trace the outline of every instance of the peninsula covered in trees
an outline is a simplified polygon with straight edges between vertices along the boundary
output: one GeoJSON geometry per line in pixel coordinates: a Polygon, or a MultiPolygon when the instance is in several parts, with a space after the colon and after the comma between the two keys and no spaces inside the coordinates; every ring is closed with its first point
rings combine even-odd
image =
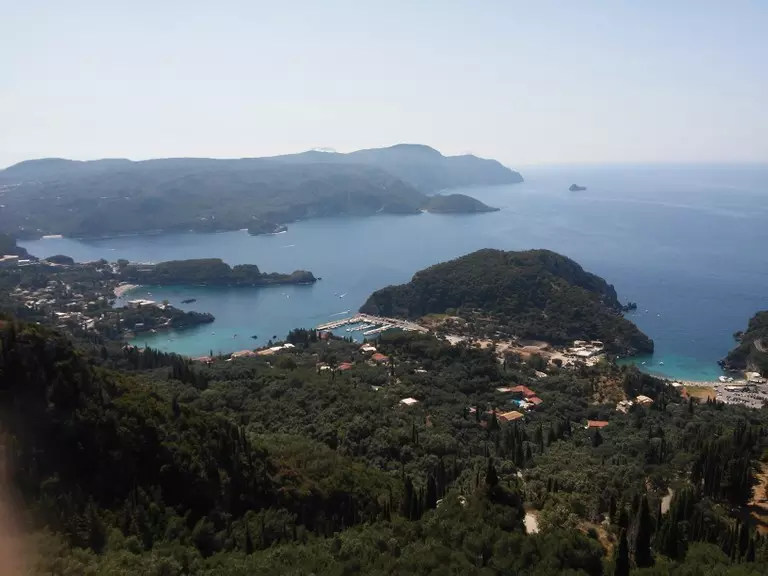
{"type": "MultiPolygon", "coordinates": [[[[23,162],[0,171],[0,196],[4,207],[0,214],[0,230],[18,237],[37,237],[47,234],[86,237],[193,230],[202,232],[242,229],[268,234],[286,223],[302,219],[332,216],[366,216],[380,213],[417,214],[429,205],[429,195],[446,189],[476,185],[512,184],[522,181],[522,176],[497,162],[472,156],[444,156],[428,146],[403,144],[387,148],[363,150],[346,154],[316,151],[283,156],[229,160],[178,158],[134,162],[120,158],[83,162],[60,159],[42,159],[23,162]]],[[[468,211],[477,212],[477,204],[471,204],[468,211]]],[[[461,203],[452,208],[460,211],[461,203]]]]}
{"type": "Polygon", "coordinates": [[[416,273],[409,283],[385,288],[373,293],[362,307],[361,312],[386,316],[416,318],[431,314],[456,315],[480,325],[485,325],[484,331],[489,335],[499,334],[521,338],[541,339],[554,344],[566,344],[578,339],[604,341],[607,351],[615,353],[648,353],[653,351],[653,342],[632,323],[621,315],[622,307],[614,288],[601,278],[585,271],[574,261],[547,250],[512,252],[484,249],[448,262],[436,265],[416,273]]]}
{"type": "Polygon", "coordinates": [[[426,211],[433,213],[455,213],[466,214],[498,211],[498,208],[493,208],[474,198],[463,194],[449,194],[447,195],[437,195],[430,197],[426,205],[426,211]]]}
{"type": "Polygon", "coordinates": [[[768,377],[768,311],[762,311],[757,313],[750,319],[746,331],[734,334],[739,344],[727,354],[721,363],[726,370],[754,370],[768,377]]]}
{"type": "Polygon", "coordinates": [[[259,219],[247,227],[248,233],[252,235],[264,235],[275,234],[286,231],[287,227],[282,224],[277,224],[267,220],[259,219]]]}
{"type": "Polygon", "coordinates": [[[119,273],[121,278],[129,282],[153,285],[197,285],[220,286],[260,286],[276,284],[303,284],[312,283],[317,280],[310,271],[297,270],[289,274],[271,273],[262,273],[257,265],[245,264],[230,266],[217,257],[207,259],[194,259],[162,262],[155,264],[130,264],[125,261],[119,263],[119,273]]]}

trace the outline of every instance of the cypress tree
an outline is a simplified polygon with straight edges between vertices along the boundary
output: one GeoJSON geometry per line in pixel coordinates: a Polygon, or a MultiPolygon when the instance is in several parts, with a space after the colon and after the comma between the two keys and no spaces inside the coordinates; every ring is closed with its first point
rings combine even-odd
{"type": "Polygon", "coordinates": [[[487,471],[485,481],[486,485],[491,487],[495,487],[498,483],[498,476],[494,466],[492,458],[489,458],[488,463],[487,471]]]}
{"type": "Polygon", "coordinates": [[[652,521],[647,496],[644,495],[641,501],[637,522],[637,531],[635,539],[635,561],[638,567],[642,568],[652,566],[653,560],[651,549],[652,521]]]}
{"type": "Polygon", "coordinates": [[[403,499],[401,509],[401,513],[405,518],[412,519],[412,512],[414,508],[413,504],[414,496],[414,488],[410,477],[406,477],[404,484],[403,499]]]}
{"type": "Polygon", "coordinates": [[[245,541],[245,554],[248,555],[252,554],[254,550],[253,542],[249,526],[246,522],[245,541]]]}
{"type": "Polygon", "coordinates": [[[425,509],[432,509],[436,508],[437,502],[437,497],[438,491],[436,483],[434,476],[430,474],[427,480],[427,485],[425,499],[425,509]]]}
{"type": "Polygon", "coordinates": [[[443,459],[440,457],[438,461],[436,475],[436,488],[437,498],[441,498],[445,495],[447,479],[446,481],[446,471],[443,459]]]}
{"type": "Polygon", "coordinates": [[[622,528],[620,535],[618,548],[616,548],[615,557],[615,561],[614,576],[628,576],[630,572],[630,563],[629,550],[627,538],[627,533],[626,529],[622,528]]]}

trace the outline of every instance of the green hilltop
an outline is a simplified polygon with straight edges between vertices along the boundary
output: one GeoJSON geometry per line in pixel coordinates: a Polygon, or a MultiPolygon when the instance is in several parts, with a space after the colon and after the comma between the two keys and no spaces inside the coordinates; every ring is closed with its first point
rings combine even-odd
{"type": "Polygon", "coordinates": [[[485,249],[417,272],[409,283],[381,289],[372,294],[360,311],[385,316],[416,318],[430,314],[452,313],[478,323],[485,321],[489,325],[484,329],[489,335],[500,334],[522,338],[542,339],[554,344],[565,344],[575,340],[603,340],[607,350],[616,353],[653,352],[653,342],[621,314],[622,308],[614,288],[601,278],[585,271],[574,261],[548,250],[513,252],[485,249]]]}

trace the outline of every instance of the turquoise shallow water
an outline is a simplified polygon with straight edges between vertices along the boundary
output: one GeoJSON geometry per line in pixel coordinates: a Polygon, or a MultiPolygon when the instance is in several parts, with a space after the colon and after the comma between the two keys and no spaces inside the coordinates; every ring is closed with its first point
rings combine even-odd
{"type": "Polygon", "coordinates": [[[214,313],[215,323],[175,334],[142,335],[138,340],[159,348],[192,355],[240,350],[262,344],[274,335],[281,338],[293,327],[318,325],[347,310],[355,311],[372,291],[388,284],[406,282],[418,269],[485,247],[508,249],[548,248],[567,255],[614,284],[622,301],[636,301],[640,309],[630,317],[657,342],[653,358],[634,359],[647,370],[678,379],[701,380],[715,378],[720,372],[716,363],[733,344],[732,333],[743,328],[755,310],[768,309],[768,187],[768,167],[646,167],[533,168],[524,170],[525,184],[464,191],[502,211],[477,215],[430,215],[314,220],[292,224],[286,234],[255,238],[241,231],[205,235],[187,234],[128,237],[88,241],[50,239],[22,243],[38,257],[62,252],[82,261],[100,258],[150,261],[217,256],[232,264],[255,263],[264,271],[310,270],[324,279],[312,286],[256,288],[147,287],[130,295],[168,301],[182,308],[214,313]],[[588,186],[588,191],[572,193],[566,189],[573,182],[588,186]],[[186,298],[198,298],[194,304],[180,304],[186,298]]]}

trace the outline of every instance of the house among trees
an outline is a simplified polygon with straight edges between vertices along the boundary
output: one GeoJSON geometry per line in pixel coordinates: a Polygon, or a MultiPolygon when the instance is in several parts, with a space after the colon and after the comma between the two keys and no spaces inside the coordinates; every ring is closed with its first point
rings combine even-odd
{"type": "Polygon", "coordinates": [[[594,420],[588,420],[585,428],[588,429],[596,428],[599,429],[606,427],[609,423],[608,421],[594,420]]]}
{"type": "Polygon", "coordinates": [[[389,362],[389,358],[383,354],[376,352],[371,357],[372,361],[380,364],[387,363],[389,362]]]}
{"type": "Polygon", "coordinates": [[[521,412],[517,411],[511,411],[497,415],[497,419],[502,422],[511,422],[522,418],[525,416],[521,412]]]}
{"type": "Polygon", "coordinates": [[[519,386],[512,387],[510,391],[515,394],[525,398],[529,398],[537,396],[535,392],[529,388],[523,385],[517,385],[519,386]]]}

